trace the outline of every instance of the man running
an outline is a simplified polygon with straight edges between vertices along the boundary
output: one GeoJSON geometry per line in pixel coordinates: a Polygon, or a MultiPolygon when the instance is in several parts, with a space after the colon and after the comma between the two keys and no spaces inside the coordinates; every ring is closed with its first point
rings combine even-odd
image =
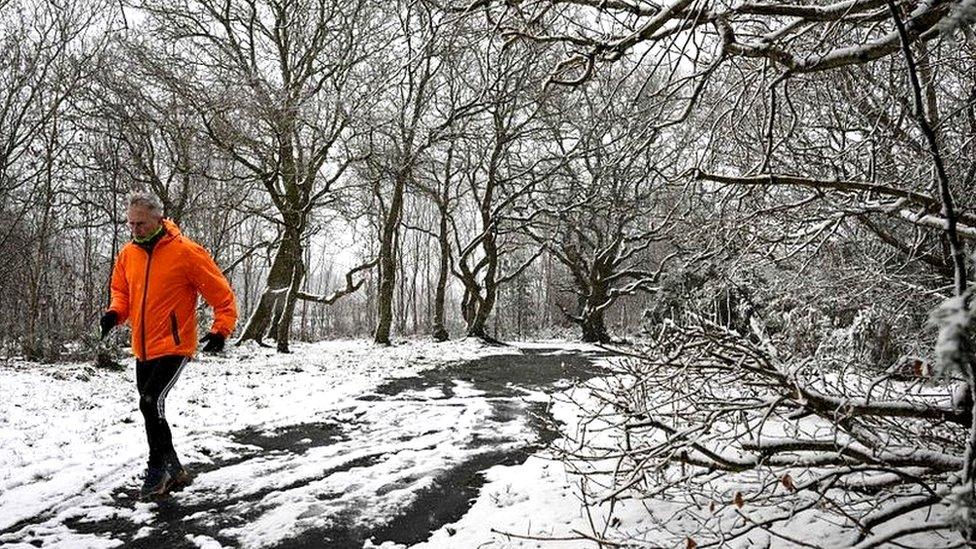
{"type": "Polygon", "coordinates": [[[132,329],[131,346],[136,358],[136,378],[149,449],[148,465],[141,493],[143,500],[163,496],[171,489],[188,483],[190,478],[174,450],[170,428],[165,418],[165,399],[186,364],[197,350],[197,299],[199,294],[214,309],[214,321],[209,333],[200,340],[204,352],[220,352],[235,326],[238,314],[235,298],[227,280],[206,250],[182,234],[171,220],[163,218],[163,209],[158,197],[147,193],[133,193],[128,198],[127,219],[133,240],[122,247],[116,259],[111,280],[111,305],[101,319],[101,337],[105,337],[114,326],[128,320],[132,329]]]}

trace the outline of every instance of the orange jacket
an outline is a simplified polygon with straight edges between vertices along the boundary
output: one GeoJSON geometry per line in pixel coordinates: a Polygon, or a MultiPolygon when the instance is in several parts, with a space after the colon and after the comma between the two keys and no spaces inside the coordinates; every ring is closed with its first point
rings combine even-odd
{"type": "Polygon", "coordinates": [[[214,310],[214,320],[211,330],[227,337],[234,329],[238,314],[235,297],[226,279],[208,252],[199,245],[181,234],[179,229],[169,218],[163,221],[165,233],[153,248],[151,254],[134,242],[129,242],[120,250],[114,266],[111,282],[111,304],[109,310],[117,312],[120,324],[129,318],[132,329],[132,350],[138,359],[144,361],[167,355],[193,356],[197,347],[197,325],[196,310],[198,293],[214,310]]]}

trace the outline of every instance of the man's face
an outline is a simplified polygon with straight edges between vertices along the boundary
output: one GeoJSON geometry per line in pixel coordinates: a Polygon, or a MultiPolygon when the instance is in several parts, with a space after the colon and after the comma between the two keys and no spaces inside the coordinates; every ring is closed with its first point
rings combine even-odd
{"type": "Polygon", "coordinates": [[[155,233],[161,224],[162,217],[155,215],[148,209],[140,206],[135,205],[129,207],[127,211],[127,223],[134,239],[144,239],[155,233]]]}

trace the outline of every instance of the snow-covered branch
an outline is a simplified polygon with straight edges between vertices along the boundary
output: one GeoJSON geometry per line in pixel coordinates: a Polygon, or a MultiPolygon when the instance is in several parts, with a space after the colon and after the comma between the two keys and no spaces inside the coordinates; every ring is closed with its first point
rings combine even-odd
{"type": "Polygon", "coordinates": [[[712,510],[697,518],[697,530],[675,530],[676,543],[692,537],[698,547],[724,545],[760,529],[775,537],[806,542],[808,538],[791,534],[790,521],[816,510],[835,514],[852,529],[849,544],[876,547],[919,532],[934,531],[953,537],[945,512],[949,486],[963,464],[962,439],[968,420],[963,410],[948,406],[950,387],[939,391],[850,372],[838,380],[802,375],[803,368],[764,350],[763,345],[723,328],[702,322],[685,326],[666,323],[638,359],[623,363],[613,381],[591,388],[590,413],[582,421],[590,438],[605,430],[615,433],[612,444],[575,440],[560,448],[567,460],[585,459],[617,472],[592,495],[594,504],[637,499],[650,502],[666,493],[681,494],[712,510]],[[888,399],[867,398],[883,382],[888,399]],[[911,528],[891,527],[906,520],[916,521],[911,528]]]}

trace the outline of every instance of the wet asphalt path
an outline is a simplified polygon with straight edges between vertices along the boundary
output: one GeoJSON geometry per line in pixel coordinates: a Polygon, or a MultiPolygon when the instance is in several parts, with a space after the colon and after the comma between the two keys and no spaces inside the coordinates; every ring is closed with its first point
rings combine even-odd
{"type": "MultiPolygon", "coordinates": [[[[268,431],[249,429],[227,435],[239,450],[233,456],[215,456],[210,463],[187,463],[199,482],[235,471],[238,488],[209,495],[196,483],[153,506],[151,513],[132,514],[137,504],[138,486],[121,486],[111,493],[107,506],[118,513],[102,510],[100,519],[69,519],[64,524],[76,532],[122,541],[126,547],[197,547],[190,539],[203,535],[229,547],[257,545],[286,548],[361,548],[366,540],[407,544],[420,543],[441,526],[457,521],[466,513],[484,482],[482,472],[496,465],[519,465],[557,435],[550,427],[552,418],[545,403],[525,400],[526,390],[552,394],[572,382],[583,381],[603,373],[593,362],[597,355],[576,352],[566,355],[559,349],[534,348],[521,355],[494,356],[425,371],[414,377],[392,380],[357,398],[361,405],[315,422],[268,431]],[[261,518],[282,500],[302,502],[306,511],[296,519],[302,521],[297,536],[266,543],[240,534],[251,528],[263,528],[261,518]],[[452,418],[455,413],[478,422],[458,438],[442,438],[442,434],[424,428],[425,418],[452,418]],[[404,449],[419,452],[424,463],[443,459],[443,463],[420,474],[405,464],[388,471],[393,455],[404,449]],[[397,494],[404,490],[411,491],[403,506],[383,507],[383,494],[397,494]],[[272,477],[280,471],[280,480],[241,486],[239,479],[272,477]],[[321,456],[331,456],[312,472],[301,474],[321,456]],[[380,488],[370,488],[371,477],[387,479],[380,488]],[[372,515],[385,515],[382,521],[363,519],[372,515]],[[442,459],[443,447],[452,449],[442,459]]],[[[43,514],[0,533],[7,540],[48,520],[43,514]]]]}

